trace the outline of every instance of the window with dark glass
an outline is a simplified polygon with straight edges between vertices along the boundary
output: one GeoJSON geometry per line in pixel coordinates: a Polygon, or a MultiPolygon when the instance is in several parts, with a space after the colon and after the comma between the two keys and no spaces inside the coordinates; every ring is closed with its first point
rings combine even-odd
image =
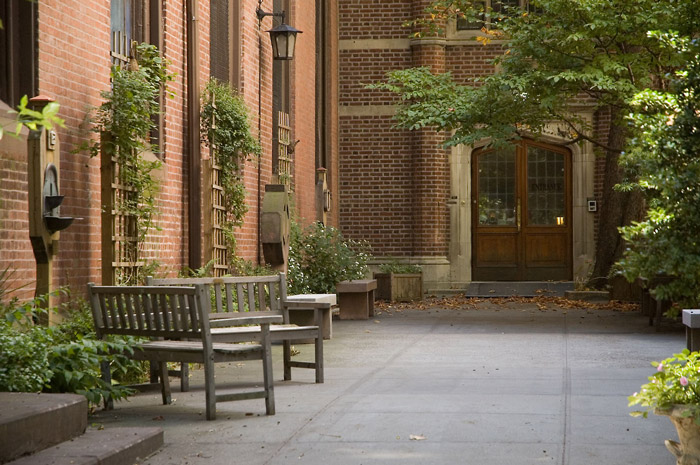
{"type": "Polygon", "coordinates": [[[481,30],[485,25],[485,14],[487,5],[487,1],[481,1],[477,2],[474,2],[474,8],[480,10],[480,14],[478,15],[478,19],[474,20],[470,20],[466,18],[462,18],[457,20],[457,30],[481,30]]]}
{"type": "Polygon", "coordinates": [[[37,86],[36,59],[37,38],[36,27],[37,3],[24,0],[1,0],[0,5],[0,19],[2,23],[2,29],[0,29],[0,100],[12,107],[16,107],[24,94],[32,98],[36,93],[37,86]]]}
{"type": "MultiPolygon", "coordinates": [[[[126,65],[133,56],[133,43],[149,43],[155,46],[162,51],[163,43],[162,23],[163,19],[161,0],[111,0],[110,9],[110,54],[113,65],[126,65]]],[[[155,115],[154,119],[156,126],[151,135],[151,143],[157,147],[162,147],[163,122],[160,115],[155,115]]],[[[163,98],[161,94],[161,106],[163,103],[163,98]]]]}

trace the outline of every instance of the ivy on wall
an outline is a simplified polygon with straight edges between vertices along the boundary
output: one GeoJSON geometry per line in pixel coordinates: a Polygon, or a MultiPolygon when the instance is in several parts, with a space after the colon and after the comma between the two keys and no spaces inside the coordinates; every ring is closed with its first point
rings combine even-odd
{"type": "Polygon", "coordinates": [[[251,134],[248,111],[244,101],[229,85],[212,78],[207,84],[204,92],[201,113],[201,128],[202,142],[212,149],[212,155],[221,169],[220,183],[223,189],[224,205],[227,213],[225,222],[222,226],[226,237],[229,263],[235,263],[236,240],[234,230],[242,225],[244,216],[248,210],[245,200],[246,191],[243,182],[243,165],[249,156],[260,156],[260,144],[251,134]]]}
{"type": "MultiPolygon", "coordinates": [[[[160,114],[160,93],[175,76],[167,70],[168,62],[161,57],[155,46],[143,43],[135,46],[135,58],[126,66],[114,66],[111,73],[112,89],[101,93],[104,103],[97,109],[94,131],[100,133],[100,138],[89,143],[87,147],[93,157],[101,153],[116,160],[119,181],[123,186],[121,195],[117,196],[114,207],[118,214],[128,217],[131,222],[127,236],[116,240],[125,242],[119,247],[131,250],[130,262],[138,263],[143,251],[143,246],[150,230],[157,227],[154,220],[157,213],[156,197],[159,191],[159,184],[153,173],[163,163],[159,160],[149,160],[142,156],[146,152],[159,153],[159,148],[150,141],[151,132],[157,127],[153,117],[160,114]],[[134,247],[127,242],[133,238],[137,241],[134,247]]],[[[136,284],[139,280],[141,267],[136,266],[117,275],[117,284],[136,284]]]]}

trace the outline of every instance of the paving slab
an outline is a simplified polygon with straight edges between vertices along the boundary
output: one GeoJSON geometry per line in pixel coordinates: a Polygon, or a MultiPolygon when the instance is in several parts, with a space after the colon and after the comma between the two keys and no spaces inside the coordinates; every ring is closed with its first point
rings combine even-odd
{"type": "MultiPolygon", "coordinates": [[[[145,393],[118,404],[113,412],[97,412],[89,421],[106,426],[160,426],[166,434],[162,451],[141,463],[147,465],[243,463],[247,465],[299,464],[415,464],[524,465],[548,463],[562,465],[673,465],[676,459],[664,449],[663,440],[675,437],[675,431],[666,417],[632,418],[626,400],[654,371],[649,361],[662,359],[683,349],[685,340],[682,328],[672,324],[657,332],[639,312],[564,308],[521,300],[506,304],[484,301],[455,308],[383,308],[370,320],[335,320],[333,339],[324,342],[326,382],[317,385],[310,370],[294,370],[292,382],[282,381],[281,346],[273,347],[277,415],[265,416],[263,403],[257,400],[219,404],[217,421],[205,422],[202,371],[194,369],[189,393],[173,392],[174,405],[161,406],[158,393],[145,393]]],[[[259,361],[217,366],[217,384],[234,387],[255,384],[259,378],[259,361]]],[[[302,358],[314,347],[298,345],[302,358]]]]}

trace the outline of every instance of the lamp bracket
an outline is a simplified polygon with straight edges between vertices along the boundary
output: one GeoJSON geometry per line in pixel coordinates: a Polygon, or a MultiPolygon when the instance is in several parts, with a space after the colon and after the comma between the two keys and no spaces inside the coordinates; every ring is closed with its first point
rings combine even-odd
{"type": "Polygon", "coordinates": [[[256,14],[259,21],[260,23],[266,16],[281,17],[282,19],[281,23],[284,23],[286,14],[285,11],[279,12],[280,13],[269,12],[265,12],[259,5],[256,9],[256,14]]]}

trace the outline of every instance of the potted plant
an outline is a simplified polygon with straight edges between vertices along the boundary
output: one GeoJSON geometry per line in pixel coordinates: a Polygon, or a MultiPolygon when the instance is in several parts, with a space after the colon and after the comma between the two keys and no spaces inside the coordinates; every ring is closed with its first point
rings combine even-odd
{"type": "Polygon", "coordinates": [[[401,264],[396,262],[379,265],[380,273],[374,273],[374,277],[377,281],[377,287],[375,296],[377,300],[398,301],[406,301],[421,300],[423,296],[422,281],[422,270],[419,265],[411,264],[401,264]]]}
{"type": "Polygon", "coordinates": [[[639,391],[629,397],[629,406],[638,404],[647,409],[640,411],[634,411],[630,415],[647,417],[649,410],[658,415],[669,416],[678,433],[680,443],[672,440],[666,440],[665,444],[669,451],[676,456],[679,464],[700,463],[700,352],[691,352],[686,349],[680,353],[660,362],[651,362],[657,371],[649,379],[649,383],[644,384],[639,391]]]}

